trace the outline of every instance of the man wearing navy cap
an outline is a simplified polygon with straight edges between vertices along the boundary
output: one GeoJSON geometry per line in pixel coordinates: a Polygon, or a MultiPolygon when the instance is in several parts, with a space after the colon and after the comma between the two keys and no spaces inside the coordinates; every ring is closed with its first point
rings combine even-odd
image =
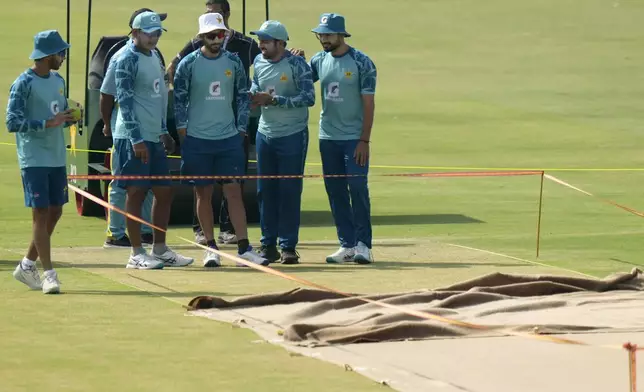
{"type": "Polygon", "coordinates": [[[174,141],[169,134],[166,126],[167,90],[164,80],[164,71],[157,56],[152,52],[156,47],[164,29],[159,15],[152,12],[143,12],[135,17],[132,24],[132,44],[119,56],[114,65],[116,80],[116,96],[119,106],[114,133],[114,175],[133,176],[142,176],[142,179],[116,179],[114,185],[127,190],[126,209],[129,214],[140,217],[142,204],[148,190],[152,189],[155,199],[152,209],[152,223],[165,231],[153,230],[153,248],[150,256],[141,245],[141,228],[139,223],[128,218],[127,229],[132,247],[132,252],[126,267],[137,269],[161,269],[165,266],[170,267],[180,267],[190,265],[195,260],[177,254],[166,246],[166,231],[169,220],[172,195],[171,190],[171,183],[169,179],[158,179],[150,180],[149,176],[169,176],[169,170],[167,154],[174,150],[174,141]]]}
{"type": "Polygon", "coordinates": [[[66,151],[63,128],[73,124],[73,118],[65,96],[65,80],[55,71],[60,69],[70,45],[66,43],[57,31],[49,30],[38,33],[34,38],[34,49],[30,57],[34,61],[34,65],[21,74],[11,86],[6,116],[6,125],[9,132],[16,134],[18,161],[21,171],[26,206],[32,208],[33,238],[26,255],[13,272],[14,278],[35,290],[41,290],[46,294],[60,293],[60,283],[51,261],[51,237],[55,227],[62,214],[62,206],[68,202],[66,163],[66,151]],[[44,270],[43,279],[41,281],[35,262],[39,257],[44,270]]]}
{"type": "MultiPolygon", "coordinates": [[[[258,36],[262,55],[255,58],[253,83],[251,89],[251,104],[262,108],[256,141],[258,175],[303,175],[309,139],[308,129],[309,109],[315,102],[315,92],[310,68],[303,57],[297,56],[286,50],[286,42],[289,38],[286,28],[279,21],[265,21],[259,29],[250,33],[258,36]]],[[[301,198],[303,185],[302,178],[284,178],[282,179],[258,179],[258,197],[262,235],[262,256],[270,261],[276,261],[280,259],[283,264],[299,264],[299,257],[296,251],[299,235],[301,198]],[[277,251],[278,239],[282,254],[277,251]]]]}
{"type": "MultiPolygon", "coordinates": [[[[127,44],[117,51],[110,60],[101,88],[101,94],[99,104],[101,115],[104,123],[103,132],[108,137],[112,137],[112,130],[115,126],[118,110],[118,106],[115,101],[116,91],[116,85],[114,69],[113,65],[118,58],[132,43],[131,38],[127,44]]],[[[126,218],[121,214],[109,209],[107,223],[107,238],[104,244],[105,248],[131,247],[131,243],[126,233],[126,218]]],[[[114,186],[114,180],[108,185],[108,202],[113,206],[121,210],[125,209],[126,192],[124,188],[114,186]]],[[[142,210],[142,218],[150,223],[153,198],[152,191],[147,191],[142,210]]],[[[147,225],[141,225],[141,239],[143,244],[152,244],[153,236],[151,227],[147,225]]],[[[142,8],[135,11],[131,16],[129,21],[130,33],[135,17],[144,12],[154,12],[148,8],[142,8]]],[[[168,17],[166,13],[158,13],[162,22],[168,17]]],[[[157,51],[153,49],[153,54],[158,55],[157,51]]]]}
{"type": "Polygon", "coordinates": [[[324,175],[347,175],[355,177],[335,178],[325,178],[325,185],[341,246],[339,250],[325,259],[329,263],[355,262],[362,264],[372,263],[372,233],[369,192],[367,179],[369,163],[369,147],[375,109],[375,94],[377,73],[375,65],[367,55],[347,44],[344,39],[351,36],[346,30],[344,16],[332,13],[324,13],[320,18],[319,25],[313,30],[324,49],[312,57],[310,63],[312,69],[314,81],[320,81],[321,87],[322,106],[319,135],[319,144],[324,175]]]}

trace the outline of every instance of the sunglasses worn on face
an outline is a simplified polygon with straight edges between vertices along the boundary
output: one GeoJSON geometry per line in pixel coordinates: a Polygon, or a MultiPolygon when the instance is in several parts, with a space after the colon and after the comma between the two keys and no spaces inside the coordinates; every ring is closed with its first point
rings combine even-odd
{"type": "Polygon", "coordinates": [[[142,33],[146,36],[150,38],[154,38],[159,37],[162,35],[162,30],[158,30],[150,33],[147,33],[142,31],[142,33]]]}
{"type": "Polygon", "coordinates": [[[209,40],[222,39],[225,37],[226,33],[225,31],[221,30],[220,31],[212,32],[209,33],[204,35],[205,38],[209,40]]]}
{"type": "Polygon", "coordinates": [[[66,58],[67,54],[67,50],[64,50],[56,54],[59,56],[63,58],[66,58]]]}

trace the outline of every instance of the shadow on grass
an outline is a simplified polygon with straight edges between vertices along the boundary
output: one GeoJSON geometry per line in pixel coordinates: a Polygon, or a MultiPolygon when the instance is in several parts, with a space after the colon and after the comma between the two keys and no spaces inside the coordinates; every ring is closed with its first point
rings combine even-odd
{"type": "MultiPolygon", "coordinates": [[[[460,214],[414,214],[412,215],[373,215],[371,218],[372,225],[377,226],[400,225],[415,225],[438,224],[479,224],[485,222],[460,214]]],[[[301,211],[301,225],[304,227],[333,227],[334,223],[332,215],[330,211],[301,211]]]]}
{"type": "MultiPolygon", "coordinates": [[[[449,269],[479,267],[524,267],[528,264],[511,262],[505,263],[483,262],[470,263],[466,262],[415,262],[393,261],[377,261],[368,265],[359,265],[351,263],[337,265],[318,263],[314,264],[302,263],[298,265],[286,266],[276,263],[269,267],[278,271],[296,273],[324,273],[333,272],[338,273],[373,269],[378,270],[414,270],[423,268],[440,269],[449,269]]],[[[197,265],[184,268],[169,268],[162,270],[144,271],[151,274],[164,273],[168,271],[204,273],[230,273],[234,272],[247,273],[257,272],[249,267],[237,267],[227,264],[218,268],[204,268],[197,265]]],[[[74,268],[89,270],[94,269],[104,269],[125,270],[124,265],[116,264],[86,264],[58,263],[54,262],[55,269],[74,268]]],[[[0,271],[13,271],[18,263],[13,260],[0,260],[0,271]]]]}
{"type": "MultiPolygon", "coordinates": [[[[273,264],[269,267],[277,271],[296,274],[301,273],[327,273],[331,272],[338,273],[358,271],[367,271],[372,269],[379,270],[415,270],[424,268],[445,269],[480,267],[526,267],[525,263],[493,263],[485,262],[477,263],[455,262],[411,262],[389,261],[376,261],[375,263],[367,265],[359,265],[351,263],[334,265],[332,264],[312,264],[302,263],[298,265],[289,266],[285,266],[278,264],[273,264]]],[[[183,269],[182,271],[189,272],[212,272],[227,273],[231,272],[252,273],[257,272],[250,268],[244,268],[224,266],[219,268],[212,269],[194,268],[183,269]]]]}

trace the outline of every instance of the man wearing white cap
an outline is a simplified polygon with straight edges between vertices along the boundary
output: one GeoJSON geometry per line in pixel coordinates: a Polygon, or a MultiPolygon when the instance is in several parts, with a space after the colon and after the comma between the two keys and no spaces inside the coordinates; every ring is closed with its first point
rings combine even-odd
{"type": "MultiPolygon", "coordinates": [[[[262,55],[255,58],[253,83],[251,89],[253,104],[262,108],[256,143],[258,175],[303,175],[309,139],[308,129],[309,109],[315,102],[315,94],[311,70],[303,57],[295,56],[285,49],[289,38],[286,28],[279,21],[265,21],[259,29],[250,33],[258,36],[262,55]]],[[[260,210],[260,224],[262,232],[262,256],[272,261],[280,260],[284,264],[299,264],[299,256],[296,251],[299,235],[301,198],[303,187],[303,178],[260,179],[258,181],[258,198],[260,210]],[[277,251],[278,237],[281,254],[277,251]]]]}
{"type": "Polygon", "coordinates": [[[66,153],[63,128],[70,125],[73,120],[71,111],[67,109],[67,101],[65,95],[65,81],[57,72],[66,57],[69,46],[55,29],[38,33],[34,38],[34,49],[30,57],[34,61],[34,65],[22,73],[11,86],[6,117],[6,128],[16,136],[18,159],[23,185],[25,205],[32,209],[33,237],[26,255],[16,268],[13,274],[14,278],[35,290],[42,290],[46,294],[60,293],[60,283],[51,261],[51,237],[62,212],[63,205],[68,202],[68,195],[66,165],[66,153]],[[39,257],[45,272],[41,281],[35,262],[39,257]]]}
{"type": "MultiPolygon", "coordinates": [[[[152,52],[156,47],[163,30],[160,16],[152,12],[144,12],[136,16],[132,24],[133,44],[115,61],[116,89],[116,96],[119,108],[114,134],[114,165],[113,172],[117,175],[142,177],[135,180],[117,178],[114,185],[127,189],[126,210],[130,214],[140,218],[142,204],[149,188],[154,192],[155,200],[152,209],[152,223],[164,230],[168,227],[172,195],[170,179],[160,179],[150,180],[149,176],[169,176],[169,170],[167,154],[174,150],[174,142],[168,131],[165,123],[167,104],[167,90],[164,80],[164,73],[158,58],[152,52]]],[[[148,255],[141,243],[141,230],[140,223],[128,218],[127,227],[132,247],[132,252],[126,267],[137,269],[161,269],[165,266],[170,267],[178,267],[190,265],[194,260],[180,255],[166,247],[166,231],[154,230],[152,255],[148,255]]]]}
{"type": "MultiPolygon", "coordinates": [[[[189,176],[244,176],[246,158],[243,145],[247,130],[249,111],[248,81],[242,63],[237,56],[221,48],[228,30],[220,13],[209,13],[199,16],[199,35],[205,45],[180,60],[174,79],[174,107],[177,132],[181,139],[182,175],[189,176]],[[236,117],[233,108],[234,100],[236,104],[236,117]]],[[[230,215],[238,240],[238,256],[255,264],[268,265],[268,261],[255,253],[248,240],[246,216],[239,180],[220,180],[230,209],[230,215]]],[[[218,249],[214,239],[212,199],[215,179],[187,181],[195,185],[197,198],[197,213],[208,247],[218,249]]],[[[204,267],[217,267],[221,265],[220,256],[214,252],[207,251],[204,260],[204,267]]]]}

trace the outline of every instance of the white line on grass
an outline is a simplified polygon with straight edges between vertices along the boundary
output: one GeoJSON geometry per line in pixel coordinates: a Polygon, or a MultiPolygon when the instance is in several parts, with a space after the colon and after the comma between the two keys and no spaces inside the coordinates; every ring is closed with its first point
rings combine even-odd
{"type": "Polygon", "coordinates": [[[578,271],[554,265],[547,264],[520,258],[500,253],[477,248],[460,245],[456,244],[448,243],[443,243],[450,246],[461,248],[489,254],[503,257],[519,261],[530,264],[546,267],[558,269],[565,271],[570,272],[594,279],[597,279],[597,277],[578,271]]]}

